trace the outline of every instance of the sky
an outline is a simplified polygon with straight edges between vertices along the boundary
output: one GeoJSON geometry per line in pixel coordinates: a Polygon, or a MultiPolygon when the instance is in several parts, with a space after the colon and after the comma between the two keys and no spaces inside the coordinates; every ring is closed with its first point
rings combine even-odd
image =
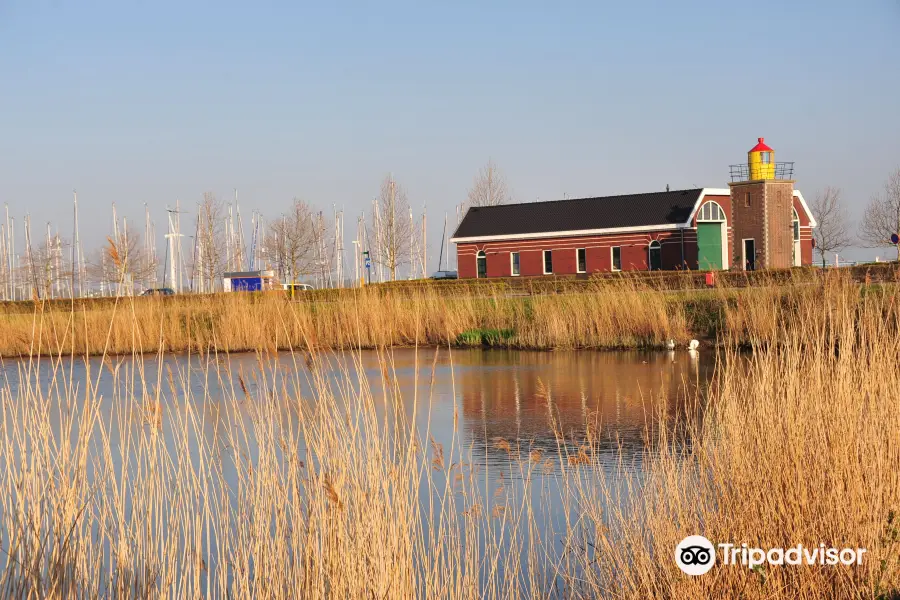
{"type": "MultiPolygon", "coordinates": [[[[435,270],[444,211],[454,216],[477,172],[490,158],[504,172],[516,202],[696,187],[727,187],[729,164],[744,162],[757,137],[764,137],[780,161],[795,161],[796,187],[809,199],[826,186],[840,187],[850,216],[857,221],[869,199],[900,164],[900,1],[892,0],[761,3],[709,1],[657,2],[340,2],[326,3],[199,1],[0,0],[0,200],[18,220],[29,212],[33,228],[51,223],[70,238],[73,188],[78,194],[84,250],[100,246],[112,228],[111,206],[142,228],[145,202],[162,235],[167,207],[178,201],[191,212],[206,190],[228,199],[236,187],[246,222],[253,208],[274,219],[297,197],[329,213],[336,207],[351,216],[367,210],[389,172],[404,187],[415,212],[428,208],[430,270],[435,270]]],[[[848,260],[891,255],[890,250],[848,250],[848,260]]],[[[346,219],[348,241],[356,222],[346,219]]]]}

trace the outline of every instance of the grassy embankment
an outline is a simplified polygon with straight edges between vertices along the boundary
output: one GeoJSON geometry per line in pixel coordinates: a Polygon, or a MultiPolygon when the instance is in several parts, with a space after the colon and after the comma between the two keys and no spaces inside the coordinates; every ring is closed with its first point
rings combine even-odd
{"type": "Polygon", "coordinates": [[[559,286],[562,293],[540,293],[540,289],[526,296],[505,284],[372,286],[361,290],[325,290],[289,301],[283,293],[190,295],[162,298],[124,298],[77,302],[15,303],[0,305],[0,357],[74,352],[91,354],[172,351],[239,351],[259,349],[383,347],[387,346],[488,344],[530,349],[662,347],[670,338],[682,345],[691,339],[726,339],[746,343],[754,336],[768,337],[779,322],[793,323],[803,302],[787,302],[787,298],[810,298],[821,294],[821,275],[813,270],[769,277],[757,273],[752,286],[738,287],[728,284],[711,289],[695,289],[696,277],[670,277],[675,289],[656,291],[654,278],[632,277],[599,278],[582,282],[539,283],[559,286]]]}
{"type": "MultiPolygon", "coordinates": [[[[740,307],[722,334],[749,340],[756,349],[748,362],[728,344],[709,395],[696,401],[706,407],[704,418],[680,423],[694,439],[688,448],[647,452],[642,483],[626,474],[603,475],[592,445],[597,424],[586,423],[583,439],[574,446],[560,435],[561,456],[534,453],[526,442],[496,440],[514,459],[506,481],[543,489],[548,477],[562,490],[557,502],[573,516],[550,532],[543,528],[550,506],[528,494],[514,499],[503,489],[481,490],[482,474],[459,439],[447,448],[436,445],[404,415],[388,361],[383,370],[387,417],[379,417],[379,402],[368,388],[329,390],[316,353],[281,386],[271,385],[273,366],[261,351],[257,394],[237,389],[214,401],[191,389],[181,371],[157,381],[142,382],[143,371],[104,361],[118,383],[107,417],[99,417],[104,400],[94,386],[68,386],[66,361],[52,374],[49,392],[38,390],[33,378],[0,390],[2,469],[0,473],[0,594],[4,597],[182,597],[499,598],[540,597],[818,599],[890,599],[900,595],[900,309],[893,288],[866,291],[839,276],[813,289],[763,290],[737,299],[740,307]],[[742,568],[719,565],[704,577],[688,578],[672,561],[675,544],[688,534],[764,547],[825,544],[868,548],[862,566],[742,568]],[[292,381],[309,377],[315,398],[304,403],[292,381]],[[638,493],[611,503],[615,490],[640,489],[638,493]],[[437,501],[420,505],[420,492],[429,489],[437,501]]],[[[226,361],[196,359],[207,377],[229,376],[226,361]]],[[[404,317],[421,324],[430,313],[421,308],[404,317]]],[[[572,331],[557,303],[559,331],[572,331]]],[[[428,400],[420,398],[415,410],[429,411],[428,400]]],[[[342,340],[360,336],[358,324],[342,340]]],[[[638,292],[626,301],[642,306],[638,292]]]]}

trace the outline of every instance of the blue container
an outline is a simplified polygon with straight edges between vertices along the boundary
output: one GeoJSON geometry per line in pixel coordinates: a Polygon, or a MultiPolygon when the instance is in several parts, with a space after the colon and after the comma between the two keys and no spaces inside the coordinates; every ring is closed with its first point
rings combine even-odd
{"type": "Polygon", "coordinates": [[[232,291],[262,291],[262,278],[258,277],[249,277],[247,278],[236,278],[231,280],[231,287],[232,291]]]}

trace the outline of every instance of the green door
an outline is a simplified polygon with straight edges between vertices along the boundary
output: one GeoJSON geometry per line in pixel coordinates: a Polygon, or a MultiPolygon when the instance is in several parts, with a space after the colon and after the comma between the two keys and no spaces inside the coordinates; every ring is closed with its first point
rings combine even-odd
{"type": "Polygon", "coordinates": [[[704,223],[700,222],[697,227],[698,259],[698,266],[699,270],[709,270],[722,269],[722,246],[721,223],[716,222],[710,223],[704,223]]]}

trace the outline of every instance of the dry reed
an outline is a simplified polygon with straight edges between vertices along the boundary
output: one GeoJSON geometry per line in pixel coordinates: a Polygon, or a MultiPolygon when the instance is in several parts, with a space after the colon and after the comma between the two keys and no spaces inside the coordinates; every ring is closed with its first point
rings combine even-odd
{"type": "MultiPolygon", "coordinates": [[[[515,465],[496,487],[484,488],[484,477],[458,436],[445,447],[416,425],[418,412],[431,409],[427,398],[403,403],[388,351],[383,357],[381,381],[356,385],[352,364],[333,379],[325,353],[292,356],[293,367],[277,366],[266,351],[299,339],[310,349],[326,335],[345,344],[419,342],[450,340],[454,331],[487,317],[476,308],[516,302],[502,297],[447,301],[414,297],[407,307],[382,304],[384,325],[364,320],[357,302],[274,311],[262,316],[282,336],[258,348],[258,368],[249,376],[232,374],[225,350],[258,343],[239,326],[256,326],[241,304],[208,306],[240,320],[220,332],[215,319],[191,347],[217,349],[190,356],[174,371],[125,360],[88,363],[79,384],[72,375],[70,358],[21,361],[0,390],[0,595],[10,597],[467,598],[561,597],[656,598],[896,598],[900,587],[900,404],[896,393],[900,379],[900,312],[892,288],[864,288],[838,276],[814,286],[768,288],[745,295],[714,291],[711,299],[726,307],[725,349],[708,396],[695,398],[703,418],[684,420],[689,444],[674,443],[665,427],[644,460],[642,475],[604,475],[594,451],[595,427],[585,423],[584,440],[553,455],[495,439],[515,465]],[[698,532],[714,540],[767,546],[828,543],[869,549],[860,567],[775,567],[755,571],[720,566],[706,576],[689,579],[671,560],[677,541],[698,532]],[[208,386],[191,385],[199,371],[201,380],[222,382],[224,398],[211,399],[208,386]],[[110,380],[111,398],[101,394],[100,375],[110,380]],[[753,346],[750,355],[736,350],[744,342],[753,346]],[[562,523],[550,516],[562,506],[562,523]]],[[[134,328],[131,350],[148,350],[176,319],[161,314],[170,309],[197,318],[196,306],[148,304],[146,317],[126,304],[105,318],[110,350],[126,348],[128,323],[134,328]]],[[[532,298],[529,309],[547,319],[574,312],[569,321],[556,317],[551,327],[569,339],[596,339],[604,333],[579,317],[612,308],[612,298],[532,298]]],[[[36,330],[63,332],[72,324],[48,322],[40,313],[32,320],[36,330]]],[[[641,340],[661,335],[647,320],[627,334],[641,340]]],[[[500,327],[522,304],[495,313],[483,325],[500,327]]],[[[547,333],[534,325],[519,332],[538,345],[547,333]]],[[[618,304],[638,311],[640,289],[618,304]]],[[[77,328],[105,327],[100,318],[77,322],[77,328]]],[[[64,335],[51,346],[56,351],[72,348],[64,335]]],[[[656,303],[643,314],[669,315],[656,303]]]]}
{"type": "MultiPolygon", "coordinates": [[[[720,287],[708,290],[656,291],[639,278],[599,279],[583,292],[519,296],[508,293],[503,287],[474,286],[463,295],[448,295],[430,286],[383,289],[346,290],[325,300],[314,296],[294,302],[281,293],[194,295],[170,297],[127,298],[70,305],[63,302],[0,305],[0,356],[20,357],[68,354],[119,354],[167,352],[205,352],[212,348],[226,352],[265,350],[374,348],[421,345],[444,346],[456,343],[466,331],[507,331],[511,333],[491,340],[490,344],[522,349],[663,347],[670,338],[680,345],[693,338],[750,344],[755,339],[770,339],[779,325],[793,322],[806,298],[821,293],[823,283],[804,272],[792,280],[757,278],[757,285],[742,288],[720,287]]],[[[860,285],[848,279],[844,286],[860,289],[860,285]]]]}

